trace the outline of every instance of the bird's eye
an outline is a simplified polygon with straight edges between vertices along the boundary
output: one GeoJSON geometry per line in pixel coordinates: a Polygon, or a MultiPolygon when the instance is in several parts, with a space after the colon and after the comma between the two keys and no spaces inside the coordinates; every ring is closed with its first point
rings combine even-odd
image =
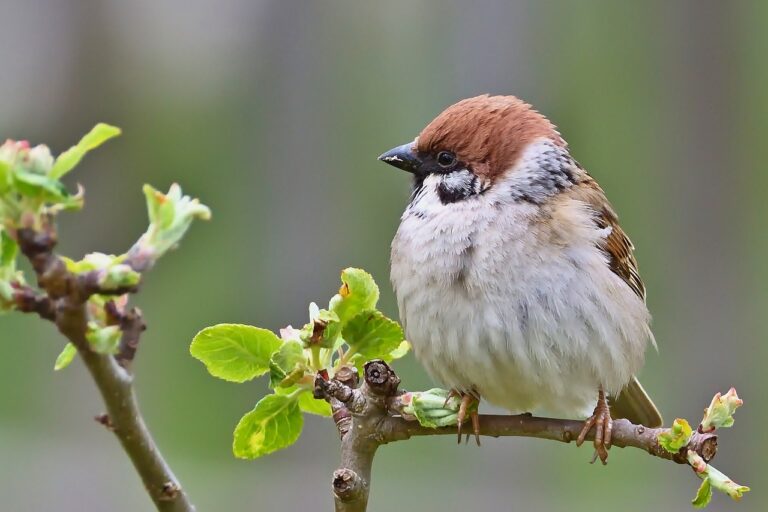
{"type": "Polygon", "coordinates": [[[441,151],[437,156],[437,161],[440,166],[446,168],[452,166],[456,161],[456,156],[452,152],[446,151],[441,151]]]}

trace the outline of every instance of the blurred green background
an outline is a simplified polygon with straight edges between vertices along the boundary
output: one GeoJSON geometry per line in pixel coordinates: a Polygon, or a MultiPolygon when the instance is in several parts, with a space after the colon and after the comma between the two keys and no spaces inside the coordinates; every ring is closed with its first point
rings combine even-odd
{"type": "MultiPolygon", "coordinates": [[[[408,196],[408,177],[375,160],[382,151],[410,139],[444,107],[464,97],[487,92],[519,95],[558,123],[576,158],[601,182],[636,245],[661,351],[650,353],[642,378],[669,421],[677,415],[696,421],[714,392],[735,385],[746,402],[733,429],[722,433],[716,466],[754,490],[738,505],[717,494],[710,510],[763,511],[767,486],[765,426],[768,421],[766,314],[768,303],[767,236],[768,2],[680,1],[667,2],[353,1],[50,0],[0,1],[0,136],[47,143],[57,152],[67,148],[99,120],[122,126],[125,135],[89,156],[69,180],[87,188],[86,211],[61,217],[61,251],[74,257],[90,251],[123,252],[146,227],[142,183],[165,189],[174,180],[213,208],[213,222],[195,225],[179,251],[169,254],[148,277],[137,301],[150,324],[136,362],[138,394],[147,419],[162,449],[201,511],[332,509],[329,481],[338,459],[337,435],[330,421],[309,417],[298,445],[256,462],[235,461],[230,450],[232,428],[265,391],[265,381],[236,386],[210,377],[188,354],[188,342],[201,327],[220,322],[245,322],[273,328],[306,322],[308,301],[325,302],[337,288],[340,268],[352,265],[367,268],[382,285],[384,312],[397,316],[388,278],[389,244],[408,196]]],[[[431,438],[382,447],[376,460],[370,510],[608,510],[688,510],[698,482],[691,471],[632,450],[614,449],[608,468],[587,465],[592,450],[526,439],[485,439],[482,447],[456,445],[452,438],[431,438]]],[[[54,375],[52,365],[64,342],[51,326],[31,317],[12,315],[0,318],[0,511],[151,510],[139,481],[112,435],[91,420],[103,407],[80,363],[54,375]]],[[[408,389],[430,387],[430,381],[411,356],[397,366],[408,389]]]]}

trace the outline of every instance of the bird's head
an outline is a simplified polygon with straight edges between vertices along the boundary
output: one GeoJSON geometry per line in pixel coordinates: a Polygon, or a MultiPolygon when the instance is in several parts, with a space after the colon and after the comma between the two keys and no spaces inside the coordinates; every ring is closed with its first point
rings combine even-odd
{"type": "MultiPolygon", "coordinates": [[[[513,96],[491,96],[487,94],[463,100],[447,108],[425,127],[414,141],[391,149],[380,156],[379,160],[413,174],[417,188],[430,175],[449,176],[471,180],[485,188],[489,187],[500,177],[511,171],[527,146],[534,141],[544,138],[561,147],[565,147],[565,143],[552,123],[528,104],[513,96]]],[[[468,194],[460,194],[459,199],[467,198],[468,194]]]]}

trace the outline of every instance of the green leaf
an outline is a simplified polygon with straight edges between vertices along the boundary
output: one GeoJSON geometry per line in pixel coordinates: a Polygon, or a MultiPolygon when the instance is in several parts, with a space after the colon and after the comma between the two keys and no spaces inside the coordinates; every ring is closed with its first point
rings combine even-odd
{"type": "Polygon", "coordinates": [[[15,187],[21,195],[28,197],[38,197],[50,202],[63,201],[71,196],[61,182],[48,176],[43,175],[20,169],[17,169],[13,175],[15,187]]]}
{"type": "Polygon", "coordinates": [[[254,409],[242,417],[234,431],[233,452],[236,457],[246,459],[254,459],[292,445],[299,437],[303,426],[303,419],[296,397],[274,394],[266,396],[259,401],[254,409]]]}
{"type": "Polygon", "coordinates": [[[332,416],[332,410],[330,405],[327,401],[320,399],[315,399],[310,391],[299,394],[298,403],[301,411],[307,413],[328,417],[332,416]]]}
{"type": "Polygon", "coordinates": [[[54,370],[58,371],[63,369],[70,365],[74,358],[77,353],[75,346],[71,343],[67,343],[64,348],[55,361],[54,370]]]}
{"type": "Polygon", "coordinates": [[[204,363],[210,374],[216,377],[233,382],[246,382],[269,371],[271,356],[282,346],[282,341],[271,331],[247,325],[233,324],[220,324],[203,329],[195,336],[190,347],[191,355],[204,363]]]}
{"type": "Polygon", "coordinates": [[[672,453],[676,453],[683,447],[687,445],[692,434],[692,429],[687,420],[678,418],[675,419],[671,428],[662,432],[658,436],[658,443],[666,450],[672,453]]]}
{"type": "Polygon", "coordinates": [[[4,193],[8,190],[11,185],[12,179],[12,168],[10,163],[0,160],[0,194],[4,193]]]}
{"type": "MultiPolygon", "coordinates": [[[[290,340],[283,343],[279,350],[272,355],[269,365],[270,377],[270,388],[277,388],[295,369],[297,365],[304,362],[306,358],[301,342],[290,340]]],[[[286,383],[282,386],[290,385],[294,383],[286,383]]]]}
{"type": "Polygon", "coordinates": [[[410,351],[411,347],[410,342],[403,340],[398,346],[398,347],[391,352],[387,357],[383,358],[385,361],[389,362],[393,360],[399,359],[405,356],[410,351]]]}
{"type": "Polygon", "coordinates": [[[338,294],[333,297],[330,302],[329,308],[337,314],[343,324],[364,311],[375,309],[379,296],[379,289],[371,275],[361,269],[353,268],[347,268],[341,272],[342,285],[338,294]]]}
{"type": "Polygon", "coordinates": [[[712,496],[712,488],[709,479],[705,478],[699,488],[695,497],[692,501],[692,505],[696,508],[704,508],[708,505],[711,500],[712,496]]]}
{"type": "Polygon", "coordinates": [[[5,230],[0,227],[0,267],[15,268],[15,262],[18,250],[18,246],[14,239],[9,236],[5,230]]]}
{"type": "Polygon", "coordinates": [[[73,169],[88,152],[96,148],[108,140],[119,135],[122,131],[118,128],[104,123],[99,123],[74,146],[58,156],[49,175],[52,179],[59,179],[73,169]]]}
{"type": "Polygon", "coordinates": [[[385,316],[380,312],[375,310],[361,313],[350,320],[343,330],[343,337],[347,344],[361,356],[368,359],[383,358],[388,356],[399,347],[403,339],[403,333],[399,324],[385,316]]]}
{"type": "Polygon", "coordinates": [[[302,412],[328,417],[332,416],[332,412],[330,404],[324,400],[314,398],[311,391],[307,389],[302,389],[295,385],[288,387],[275,388],[275,394],[282,395],[295,395],[297,399],[299,407],[302,412]]]}

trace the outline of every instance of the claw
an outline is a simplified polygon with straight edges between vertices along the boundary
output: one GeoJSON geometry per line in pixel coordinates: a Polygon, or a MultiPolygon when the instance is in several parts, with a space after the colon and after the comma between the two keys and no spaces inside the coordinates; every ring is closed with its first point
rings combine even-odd
{"type": "MultiPolygon", "coordinates": [[[[461,444],[462,436],[462,427],[467,417],[467,412],[472,404],[478,400],[476,397],[469,393],[459,393],[452,390],[451,393],[457,393],[453,396],[461,396],[461,401],[457,415],[458,444],[461,444]]],[[[480,446],[480,431],[479,414],[476,408],[468,412],[472,425],[472,433],[474,434],[477,445],[480,446]]],[[[467,442],[470,434],[467,432],[467,442]]]]}
{"type": "Polygon", "coordinates": [[[581,446],[592,427],[595,427],[595,435],[594,439],[595,455],[590,463],[594,463],[599,458],[603,465],[607,464],[608,452],[611,446],[613,421],[610,415],[610,411],[604,391],[600,388],[598,392],[598,401],[593,413],[586,421],[576,440],[576,445],[581,446]]]}
{"type": "Polygon", "coordinates": [[[473,430],[477,446],[481,446],[480,437],[480,419],[478,410],[473,410],[470,414],[473,430]]]}
{"type": "Polygon", "coordinates": [[[462,396],[457,418],[458,444],[461,444],[462,436],[462,427],[464,422],[466,418],[467,410],[471,397],[470,395],[466,394],[462,396]]]}

